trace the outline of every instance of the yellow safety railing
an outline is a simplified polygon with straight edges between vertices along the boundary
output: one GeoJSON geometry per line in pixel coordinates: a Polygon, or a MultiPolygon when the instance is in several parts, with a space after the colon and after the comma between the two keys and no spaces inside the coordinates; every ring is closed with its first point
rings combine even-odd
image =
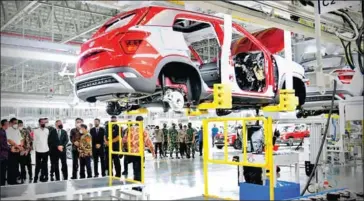
{"type": "Polygon", "coordinates": [[[249,117],[245,118],[221,118],[203,119],[203,139],[209,139],[208,124],[212,122],[224,122],[224,160],[218,160],[210,158],[210,153],[208,144],[208,140],[203,140],[203,148],[204,152],[203,159],[204,185],[204,197],[211,198],[216,198],[228,200],[233,200],[230,198],[222,198],[218,196],[209,194],[208,175],[208,164],[236,165],[237,166],[246,166],[262,168],[269,170],[269,173],[266,173],[269,180],[269,192],[270,200],[274,200],[274,184],[273,161],[273,139],[272,118],[258,117],[249,117]],[[247,131],[246,122],[249,121],[261,121],[263,122],[265,149],[265,163],[254,163],[248,162],[247,151],[247,131]],[[242,131],[243,149],[243,160],[239,162],[233,161],[229,161],[228,156],[228,121],[238,121],[242,122],[243,127],[242,131]]]}
{"type": "Polygon", "coordinates": [[[120,180],[122,178],[113,176],[112,171],[113,173],[112,162],[113,164],[112,156],[115,155],[120,155],[133,156],[140,157],[141,159],[141,181],[137,181],[132,179],[125,178],[125,181],[133,183],[145,184],[144,167],[144,140],[143,142],[144,136],[144,129],[143,122],[141,121],[129,121],[127,122],[109,122],[108,127],[108,142],[109,156],[108,154],[109,159],[108,164],[109,162],[109,171],[108,169],[109,177],[109,184],[111,187],[112,183],[112,179],[116,179],[120,180]],[[138,132],[139,138],[139,153],[132,153],[131,144],[131,130],[134,129],[132,126],[134,125],[138,127],[139,134],[138,132]],[[119,143],[119,150],[121,151],[114,151],[113,148],[113,126],[115,126],[116,124],[120,128],[118,129],[119,143]],[[123,152],[123,147],[124,145],[122,137],[122,131],[121,126],[126,125],[128,130],[127,139],[128,152],[123,152]]]}

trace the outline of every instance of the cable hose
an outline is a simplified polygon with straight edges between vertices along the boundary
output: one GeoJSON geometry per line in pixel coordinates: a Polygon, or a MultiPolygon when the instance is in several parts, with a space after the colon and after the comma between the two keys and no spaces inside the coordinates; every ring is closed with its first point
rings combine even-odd
{"type": "Polygon", "coordinates": [[[315,172],[317,168],[318,163],[323,149],[326,139],[330,123],[330,121],[332,113],[334,106],[335,96],[337,88],[337,82],[338,81],[334,80],[334,87],[332,96],[330,109],[326,124],[324,134],[322,138],[322,139],[319,151],[316,157],[315,163],[313,169],[307,182],[302,192],[301,191],[301,196],[303,196],[307,190],[313,178],[315,172]]]}

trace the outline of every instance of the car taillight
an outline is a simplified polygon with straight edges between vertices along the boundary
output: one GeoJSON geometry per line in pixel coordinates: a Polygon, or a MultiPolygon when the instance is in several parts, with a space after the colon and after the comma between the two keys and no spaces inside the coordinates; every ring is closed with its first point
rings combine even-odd
{"type": "Polygon", "coordinates": [[[127,32],[122,38],[120,42],[122,48],[126,54],[135,54],[138,49],[143,42],[144,38],[146,38],[150,34],[146,32],[127,32]]]}
{"type": "Polygon", "coordinates": [[[354,70],[348,69],[339,69],[341,70],[336,70],[333,72],[337,74],[340,81],[344,84],[350,84],[351,81],[355,72],[354,70]]]}

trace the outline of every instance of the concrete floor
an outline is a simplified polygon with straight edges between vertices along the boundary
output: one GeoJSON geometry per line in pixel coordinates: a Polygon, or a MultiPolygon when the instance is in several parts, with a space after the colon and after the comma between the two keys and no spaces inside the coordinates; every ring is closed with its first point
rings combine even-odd
{"type": "MultiPolygon", "coordinates": [[[[203,178],[203,165],[202,158],[197,153],[195,159],[152,159],[151,154],[146,153],[145,174],[146,190],[150,195],[151,200],[160,199],[164,200],[173,199],[179,199],[190,198],[202,195],[204,187],[203,178]]],[[[238,199],[238,195],[239,189],[237,183],[237,166],[215,165],[209,165],[209,190],[211,194],[238,199]]],[[[358,192],[363,192],[363,174],[361,165],[352,166],[337,166],[329,168],[328,181],[336,188],[348,188],[358,192]]],[[[294,181],[294,166],[290,167],[281,167],[281,172],[278,179],[286,181],[294,181]]],[[[302,189],[307,179],[303,166],[300,169],[300,183],[302,189]]],[[[223,151],[213,148],[211,152],[212,157],[218,159],[223,157],[223,151]]],[[[229,146],[229,159],[240,153],[229,146]]],[[[69,175],[72,171],[72,161],[68,159],[69,175]]],[[[129,177],[132,177],[132,166],[129,164],[129,177]]],[[[300,159],[303,165],[303,150],[300,153],[300,159]]],[[[287,147],[282,147],[279,149],[290,149],[287,147]]]]}

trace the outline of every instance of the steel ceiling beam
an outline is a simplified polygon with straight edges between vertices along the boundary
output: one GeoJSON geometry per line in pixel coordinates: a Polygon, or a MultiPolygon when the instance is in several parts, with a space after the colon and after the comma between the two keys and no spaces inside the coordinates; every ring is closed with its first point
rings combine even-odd
{"type": "MultiPolygon", "coordinates": [[[[93,15],[97,15],[107,17],[112,17],[113,15],[102,13],[92,11],[88,10],[79,9],[66,6],[59,5],[53,4],[54,7],[59,8],[66,9],[74,11],[88,13],[93,15]]],[[[52,6],[52,4],[43,2],[40,2],[40,4],[50,6],[52,6]]],[[[87,3],[86,4],[87,6],[87,3]]]]}
{"type": "Polygon", "coordinates": [[[96,24],[90,27],[88,27],[82,30],[75,35],[69,37],[61,41],[60,43],[66,43],[71,41],[79,37],[97,29],[100,27],[110,19],[105,19],[107,20],[103,20],[103,21],[96,24]]]}
{"type": "Polygon", "coordinates": [[[5,91],[12,88],[20,85],[24,83],[29,82],[33,80],[35,80],[50,74],[54,73],[55,72],[51,71],[37,76],[35,76],[27,80],[24,80],[15,84],[8,86],[1,90],[4,91],[5,91]]]}
{"type": "MultiPolygon", "coordinates": [[[[211,10],[222,13],[228,13],[234,16],[242,17],[245,21],[259,25],[271,27],[276,27],[284,30],[303,34],[308,37],[315,37],[314,28],[300,24],[297,22],[292,21],[288,19],[283,19],[272,17],[268,14],[248,8],[247,8],[242,5],[237,5],[236,3],[225,1],[191,1],[190,3],[202,8],[211,10]]],[[[322,40],[328,42],[334,43],[336,44],[340,44],[340,42],[335,34],[322,31],[322,40]]]]}
{"type": "MultiPolygon", "coordinates": [[[[38,4],[39,7],[38,1],[31,1],[31,2],[25,5],[19,10],[6,22],[5,23],[2,27],[1,25],[1,31],[5,30],[5,29],[15,21],[18,19],[23,17],[27,12],[27,11],[38,4]]],[[[32,10],[34,10],[33,8],[32,10]]]]}
{"type": "Polygon", "coordinates": [[[79,50],[79,46],[73,45],[61,44],[53,42],[43,41],[41,41],[26,39],[18,37],[12,37],[4,35],[2,35],[1,38],[1,44],[4,45],[9,45],[22,47],[33,48],[48,50],[58,51],[67,52],[71,52],[75,53],[79,50]]]}

